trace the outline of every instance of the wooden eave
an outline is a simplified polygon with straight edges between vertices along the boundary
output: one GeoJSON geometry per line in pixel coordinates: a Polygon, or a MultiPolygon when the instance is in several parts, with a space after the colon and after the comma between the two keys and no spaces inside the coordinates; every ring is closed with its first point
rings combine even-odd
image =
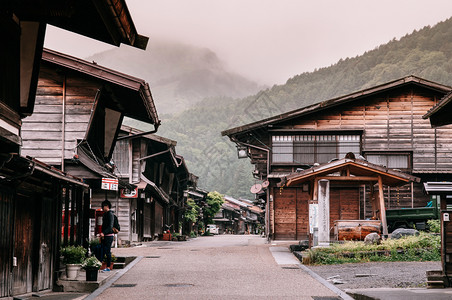
{"type": "Polygon", "coordinates": [[[27,177],[41,178],[44,176],[51,178],[56,179],[85,188],[86,189],[90,187],[87,184],[83,183],[82,179],[61,171],[34,158],[28,157],[23,157],[17,154],[0,154],[0,182],[3,180],[7,182],[13,181],[17,179],[22,180],[27,177]]]}
{"type": "Polygon", "coordinates": [[[315,167],[287,176],[284,183],[281,185],[288,186],[298,185],[304,182],[315,179],[327,179],[332,181],[351,182],[378,182],[380,176],[384,185],[391,186],[396,186],[403,185],[410,182],[420,182],[420,178],[392,169],[390,169],[361,160],[344,158],[336,161],[315,167]]]}
{"type": "Polygon", "coordinates": [[[295,110],[248,124],[223,131],[221,132],[222,136],[235,136],[253,130],[296,118],[302,116],[349,102],[353,101],[399,87],[409,84],[414,84],[446,94],[452,90],[451,87],[443,85],[417,77],[417,76],[412,75],[380,85],[343,96],[324,101],[299,109],[295,110]]]}
{"type": "MultiPolygon", "coordinates": [[[[150,134],[146,135],[141,136],[146,139],[165,144],[169,146],[174,146],[174,148],[177,144],[177,141],[172,140],[155,134],[150,134]]],[[[144,133],[142,130],[125,125],[121,125],[121,131],[124,132],[129,133],[133,135],[144,133]]]]}
{"type": "Polygon", "coordinates": [[[141,49],[146,49],[149,38],[138,34],[125,1],[126,0],[79,0],[75,1],[63,0],[42,0],[38,1],[32,0],[16,1],[10,0],[5,4],[22,20],[26,20],[43,22],[85,36],[107,43],[118,46],[122,43],[128,45],[141,49]]]}
{"type": "Polygon", "coordinates": [[[142,121],[154,124],[159,124],[158,114],[153,100],[149,85],[144,80],[122,73],[112,70],[90,62],[48,49],[44,49],[42,57],[43,61],[96,78],[109,83],[111,92],[116,95],[115,100],[120,102],[125,115],[138,119],[142,121]]]}
{"type": "Polygon", "coordinates": [[[432,127],[436,127],[445,125],[452,124],[452,92],[450,92],[445,96],[433,107],[423,116],[423,120],[429,118],[431,123],[432,127]]]}

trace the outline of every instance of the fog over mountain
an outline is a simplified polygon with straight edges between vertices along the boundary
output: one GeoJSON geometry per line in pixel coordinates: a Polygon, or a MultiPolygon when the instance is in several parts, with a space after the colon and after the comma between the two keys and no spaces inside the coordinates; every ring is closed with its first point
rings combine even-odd
{"type": "Polygon", "coordinates": [[[225,62],[218,58],[214,52],[206,48],[201,48],[161,39],[152,39],[146,51],[139,50],[131,47],[124,46],[101,52],[87,58],[88,61],[94,61],[99,64],[136,77],[144,79],[149,83],[159,115],[176,113],[184,110],[199,101],[207,97],[215,97],[226,96],[234,98],[241,98],[255,93],[264,87],[244,77],[229,71],[225,62]]]}

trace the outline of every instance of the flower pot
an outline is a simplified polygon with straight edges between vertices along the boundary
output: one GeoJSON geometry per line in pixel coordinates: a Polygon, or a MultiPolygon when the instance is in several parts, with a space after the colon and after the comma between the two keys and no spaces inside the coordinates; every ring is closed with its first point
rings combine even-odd
{"type": "Polygon", "coordinates": [[[98,275],[98,268],[87,268],[85,269],[86,273],[86,281],[97,281],[98,275]]]}
{"type": "Polygon", "coordinates": [[[75,279],[78,275],[79,271],[81,267],[80,264],[66,264],[66,275],[67,279],[75,279]]]}

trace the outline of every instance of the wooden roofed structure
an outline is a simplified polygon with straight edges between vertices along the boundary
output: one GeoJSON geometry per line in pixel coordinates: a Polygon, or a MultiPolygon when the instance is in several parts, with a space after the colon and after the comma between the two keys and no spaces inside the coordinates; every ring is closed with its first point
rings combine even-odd
{"type": "Polygon", "coordinates": [[[309,169],[294,173],[284,178],[280,184],[280,188],[300,186],[305,183],[311,184],[310,193],[310,199],[317,202],[319,198],[319,181],[325,180],[342,185],[360,185],[364,184],[369,185],[371,192],[371,197],[373,213],[373,218],[381,220],[383,228],[383,235],[387,236],[388,232],[386,220],[383,185],[390,186],[400,186],[413,181],[420,182],[419,178],[405,173],[373,164],[363,160],[349,158],[345,158],[328,163],[313,167],[309,169]],[[377,184],[376,194],[374,196],[374,185],[377,184]]]}
{"type": "MultiPolygon", "coordinates": [[[[253,176],[263,181],[269,181],[269,186],[264,190],[266,201],[266,231],[273,239],[305,239],[306,229],[303,212],[308,209],[308,197],[303,189],[288,187],[279,192],[278,183],[284,178],[292,174],[296,174],[317,164],[323,164],[333,160],[342,158],[349,152],[353,152],[356,157],[362,157],[372,163],[419,177],[423,181],[452,180],[452,162],[449,157],[452,146],[452,132],[446,128],[431,129],[429,122],[421,117],[441,100],[446,102],[451,92],[451,87],[411,75],[346,95],[323,101],[268,118],[222,131],[222,135],[227,136],[237,145],[238,153],[244,153],[242,157],[249,158],[254,167],[253,176]]],[[[390,209],[424,207],[430,199],[422,190],[422,184],[413,180],[410,184],[393,187],[385,184],[384,193],[386,206],[390,209]]],[[[349,192],[339,196],[346,202],[360,195],[360,211],[355,213],[353,217],[367,219],[371,210],[369,201],[365,201],[368,193],[364,186],[359,188],[349,188],[349,192]]],[[[335,193],[341,193],[338,189],[335,193]]]]}
{"type": "Polygon", "coordinates": [[[452,124],[452,91],[445,96],[434,106],[422,117],[425,119],[429,118],[432,127],[437,127],[445,125],[452,124]]]}

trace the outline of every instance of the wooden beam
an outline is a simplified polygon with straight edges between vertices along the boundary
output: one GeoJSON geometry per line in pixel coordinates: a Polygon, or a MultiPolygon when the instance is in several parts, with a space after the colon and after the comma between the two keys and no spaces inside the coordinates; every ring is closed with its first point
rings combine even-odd
{"type": "Polygon", "coordinates": [[[378,182],[380,176],[376,177],[378,176],[324,176],[320,177],[317,177],[318,180],[324,179],[332,181],[362,181],[371,182],[373,181],[378,182]]]}
{"type": "Polygon", "coordinates": [[[383,235],[384,235],[386,239],[388,236],[388,229],[387,224],[385,207],[384,200],[383,188],[382,179],[380,175],[379,174],[378,179],[379,196],[380,210],[380,218],[382,222],[383,231],[383,235]]]}

